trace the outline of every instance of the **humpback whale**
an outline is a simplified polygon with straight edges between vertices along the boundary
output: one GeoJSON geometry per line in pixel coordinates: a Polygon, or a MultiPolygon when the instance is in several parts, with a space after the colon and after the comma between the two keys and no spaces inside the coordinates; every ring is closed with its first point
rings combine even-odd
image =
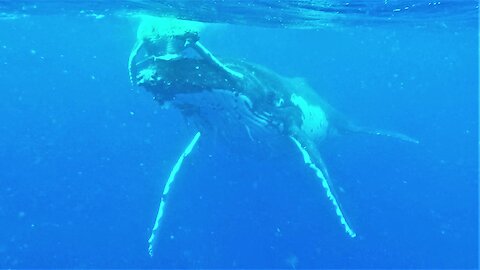
{"type": "Polygon", "coordinates": [[[264,67],[244,61],[219,59],[200,42],[200,34],[204,26],[200,23],[169,18],[145,17],[138,28],[136,43],[131,52],[128,64],[131,83],[150,92],[158,103],[165,108],[177,108],[197,129],[193,138],[179,158],[165,183],[160,204],[149,242],[149,254],[153,257],[156,242],[166,205],[169,191],[184,160],[192,151],[203,133],[215,133],[229,141],[236,139],[246,140],[259,145],[267,145],[272,138],[288,141],[295,145],[302,156],[306,166],[311,169],[320,182],[343,228],[348,236],[355,238],[356,234],[347,218],[335,192],[329,173],[318,149],[318,144],[332,134],[365,133],[390,137],[414,143],[419,141],[399,133],[357,126],[325,102],[305,80],[298,78],[286,78],[264,67]]]}

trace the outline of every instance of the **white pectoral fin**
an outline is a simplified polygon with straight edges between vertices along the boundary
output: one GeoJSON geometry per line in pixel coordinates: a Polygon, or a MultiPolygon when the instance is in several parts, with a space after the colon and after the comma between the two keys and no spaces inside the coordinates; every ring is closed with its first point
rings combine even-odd
{"type": "Polygon", "coordinates": [[[189,144],[185,149],[181,155],[172,169],[163,190],[161,199],[156,218],[152,231],[151,235],[148,241],[149,245],[149,252],[150,256],[153,256],[155,249],[156,240],[164,213],[165,208],[166,204],[166,198],[175,179],[176,174],[178,173],[184,160],[191,152],[198,141],[202,133],[197,132],[194,137],[189,144]]]}
{"type": "MultiPolygon", "coordinates": [[[[314,158],[319,160],[318,166],[312,159],[308,146],[304,146],[298,139],[293,136],[290,136],[291,139],[295,144],[301,153],[303,157],[305,164],[314,171],[318,179],[320,180],[328,198],[332,203],[335,209],[336,214],[339,218],[341,223],[344,227],[347,234],[352,238],[356,237],[356,234],[348,223],[346,218],[342,210],[340,205],[335,196],[330,183],[328,173],[321,160],[320,157],[314,158]]],[[[313,148],[312,151],[317,152],[313,150],[313,148]]]]}

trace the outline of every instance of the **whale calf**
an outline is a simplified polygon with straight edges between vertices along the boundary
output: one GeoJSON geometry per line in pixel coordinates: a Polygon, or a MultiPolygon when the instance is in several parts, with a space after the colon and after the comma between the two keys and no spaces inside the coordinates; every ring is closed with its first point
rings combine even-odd
{"type": "Polygon", "coordinates": [[[175,164],[164,187],[157,216],[149,242],[149,253],[153,257],[156,242],[166,205],[168,193],[185,158],[191,153],[203,133],[214,133],[228,140],[246,140],[258,145],[267,145],[272,138],[283,140],[294,144],[302,156],[306,166],[312,170],[321,183],[338,219],[348,236],[352,237],[356,236],[335,193],[327,168],[322,159],[318,145],[331,134],[366,133],[390,137],[418,144],[418,141],[403,134],[358,126],[353,123],[326,103],[304,79],[284,77],[262,66],[238,60],[221,60],[200,43],[200,34],[204,27],[202,23],[166,18],[145,17],[138,28],[136,43],[131,52],[128,65],[131,82],[151,93],[156,101],[165,108],[176,108],[197,128],[195,135],[175,164]]]}

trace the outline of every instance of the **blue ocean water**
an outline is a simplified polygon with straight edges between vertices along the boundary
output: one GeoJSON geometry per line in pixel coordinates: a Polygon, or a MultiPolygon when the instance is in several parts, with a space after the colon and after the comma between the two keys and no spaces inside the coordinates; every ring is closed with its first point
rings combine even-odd
{"type": "MultiPolygon", "coordinates": [[[[285,24],[267,23],[240,4],[231,4],[221,18],[199,12],[185,13],[181,6],[173,6],[170,13],[202,20],[233,23],[213,26],[202,34],[202,43],[218,56],[243,59],[264,65],[285,76],[303,77],[334,107],[359,124],[402,132],[420,140],[418,145],[367,135],[353,135],[328,138],[320,148],[331,175],[341,203],[358,236],[352,239],[345,234],[324,191],[293,145],[285,145],[285,149],[266,149],[267,155],[243,154],[215,141],[204,139],[186,161],[168,198],[168,206],[158,245],[159,252],[152,258],[148,255],[147,244],[161,195],[162,186],[179,155],[195,132],[176,110],[162,110],[143,89],[131,86],[128,75],[127,61],[136,36],[138,18],[107,13],[105,17],[99,15],[109,7],[108,1],[99,1],[85,13],[76,8],[34,11],[20,8],[23,1],[0,1],[5,19],[0,20],[0,253],[0,268],[477,268],[478,261],[478,30],[475,1],[434,2],[442,11],[433,15],[428,7],[394,22],[376,23],[379,18],[390,18],[377,8],[395,10],[390,5],[412,6],[413,1],[362,1],[365,5],[352,11],[371,6],[380,14],[373,22],[362,17],[299,27],[297,17],[285,24]]],[[[148,11],[147,1],[138,1],[135,11],[148,11]]],[[[283,7],[278,14],[291,14],[283,7]]]]}

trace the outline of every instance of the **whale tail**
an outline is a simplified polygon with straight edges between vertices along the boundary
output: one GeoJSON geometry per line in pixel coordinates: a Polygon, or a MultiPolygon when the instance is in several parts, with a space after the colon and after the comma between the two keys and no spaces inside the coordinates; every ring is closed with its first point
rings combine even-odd
{"type": "Polygon", "coordinates": [[[360,133],[378,136],[381,136],[399,140],[402,141],[410,143],[418,144],[420,143],[418,139],[412,137],[402,133],[394,131],[380,129],[367,127],[363,126],[358,126],[354,124],[350,123],[345,128],[344,126],[342,131],[350,133],[360,133]]]}
{"type": "Polygon", "coordinates": [[[410,143],[419,144],[419,140],[408,135],[399,132],[381,129],[364,126],[356,124],[343,114],[324,101],[322,101],[321,106],[325,111],[330,124],[329,131],[330,134],[338,134],[342,135],[353,134],[365,134],[386,137],[410,143]]]}

